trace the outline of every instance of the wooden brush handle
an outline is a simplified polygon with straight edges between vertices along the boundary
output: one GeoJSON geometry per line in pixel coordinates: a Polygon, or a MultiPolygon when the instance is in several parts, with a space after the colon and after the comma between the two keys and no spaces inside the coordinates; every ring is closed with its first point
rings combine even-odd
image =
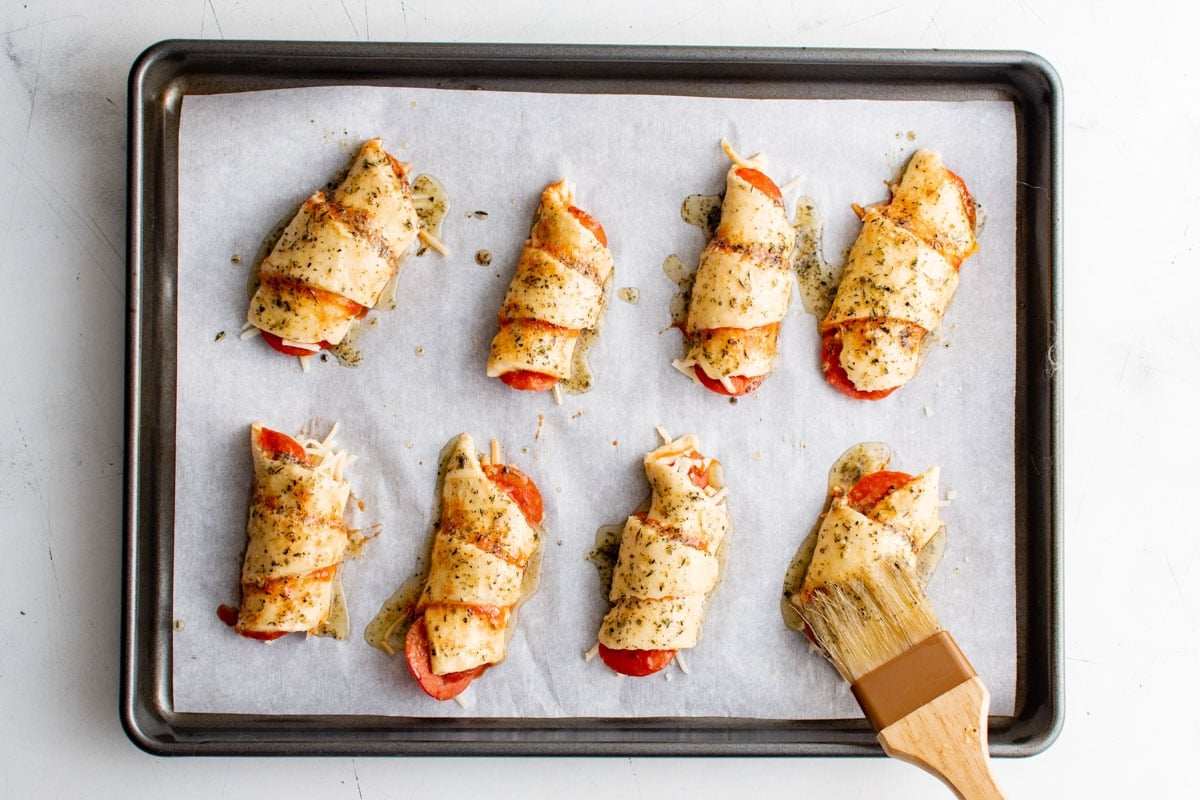
{"type": "Polygon", "coordinates": [[[963,800],[1004,800],[992,774],[987,749],[987,711],[991,697],[981,679],[976,676],[949,690],[884,728],[878,734],[878,739],[888,756],[914,764],[939,777],[963,800]]]}

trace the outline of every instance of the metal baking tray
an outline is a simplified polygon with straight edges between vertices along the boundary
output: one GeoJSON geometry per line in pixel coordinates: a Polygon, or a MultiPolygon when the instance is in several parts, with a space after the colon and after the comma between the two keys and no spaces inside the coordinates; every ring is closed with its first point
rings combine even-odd
{"type": "Polygon", "coordinates": [[[990,748],[996,756],[1028,756],[1046,749],[1059,733],[1064,707],[1062,632],[1062,484],[1061,217],[1061,86],[1051,65],[1026,52],[251,42],[175,40],[152,45],[132,65],[128,88],[128,188],[124,560],[120,710],[125,731],[136,745],[155,754],[763,755],[880,755],[880,749],[864,719],[786,720],[699,718],[434,719],[361,715],[254,715],[176,712],[172,702],[172,592],[176,407],[177,151],[182,98],[186,95],[345,84],[586,93],[670,94],[712,97],[925,100],[1005,99],[1014,103],[1017,141],[1017,295],[1015,438],[1017,691],[1015,714],[989,718],[990,748]]]}

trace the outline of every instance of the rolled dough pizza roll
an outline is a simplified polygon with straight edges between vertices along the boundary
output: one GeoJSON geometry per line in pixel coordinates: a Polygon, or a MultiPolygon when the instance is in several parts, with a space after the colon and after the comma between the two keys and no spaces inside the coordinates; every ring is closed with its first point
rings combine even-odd
{"type": "Polygon", "coordinates": [[[883,470],[866,473],[847,489],[838,488],[819,526],[815,548],[794,604],[797,608],[805,606],[812,594],[827,585],[839,585],[851,576],[864,574],[865,568],[874,562],[884,560],[905,565],[918,575],[918,560],[926,547],[944,528],[939,509],[939,468],[935,466],[915,476],[903,472],[883,470]]]}
{"type": "Polygon", "coordinates": [[[759,169],[761,161],[741,159],[725,141],[722,145],[733,162],[728,172],[718,227],[702,252],[692,288],[684,332],[686,355],[674,365],[716,393],[741,396],[757,389],[774,365],[780,325],[788,309],[793,279],[791,259],[796,233],[788,220],[779,187],[759,169]]]}
{"type": "Polygon", "coordinates": [[[677,651],[697,645],[708,600],[720,577],[721,565],[718,552],[731,525],[721,467],[716,460],[701,454],[697,438],[689,433],[646,454],[643,465],[652,490],[649,511],[629,517],[623,530],[609,597],[612,605],[602,622],[599,633],[599,654],[606,664],[619,673],[636,676],[650,675],[673,661],[677,651]]]}
{"type": "Polygon", "coordinates": [[[499,330],[493,340],[487,368],[488,377],[497,377],[514,389],[542,391],[573,375],[573,357],[581,332],[598,326],[604,308],[605,286],[613,272],[613,261],[601,223],[573,204],[574,191],[566,179],[545,188],[528,238],[499,313],[499,330]]]}
{"type": "Polygon", "coordinates": [[[540,555],[543,509],[540,493],[532,480],[514,466],[500,463],[498,447],[493,444],[493,455],[481,459],[469,434],[457,436],[443,460],[444,476],[441,495],[441,514],[430,556],[429,570],[416,605],[410,612],[412,623],[404,643],[409,669],[425,692],[439,701],[455,697],[488,668],[504,660],[518,605],[528,598],[533,588],[528,578],[540,555]]]}
{"type": "Polygon", "coordinates": [[[383,150],[380,138],[364,142],[345,178],[329,197],[322,191],[315,192],[303,204],[260,266],[259,281],[249,306],[247,320],[273,348],[290,355],[305,356],[342,342],[355,320],[363,317],[377,304],[386,286],[397,274],[403,257],[422,233],[408,178],[408,167],[383,150]]]}
{"type": "Polygon", "coordinates": [[[234,630],[245,637],[269,641],[293,632],[320,633],[340,599],[339,570],[352,541],[343,519],[351,487],[342,472],[353,459],[344,451],[334,451],[333,429],[324,441],[309,440],[304,443],[256,422],[250,427],[254,477],[247,527],[248,541],[241,574],[242,599],[234,630]]]}
{"type": "Polygon", "coordinates": [[[880,400],[913,378],[919,369],[930,332],[937,330],[958,285],[960,264],[978,249],[974,233],[976,205],[962,180],[944,166],[939,154],[923,149],[913,155],[899,184],[893,187],[891,202],[858,209],[864,225],[851,251],[831,309],[822,323],[822,367],[828,381],[849,397],[880,400]]]}

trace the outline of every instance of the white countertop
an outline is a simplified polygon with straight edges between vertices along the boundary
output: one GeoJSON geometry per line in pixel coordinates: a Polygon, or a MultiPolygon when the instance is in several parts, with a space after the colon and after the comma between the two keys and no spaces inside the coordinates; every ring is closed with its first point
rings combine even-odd
{"type": "Polygon", "coordinates": [[[139,751],[123,734],[117,712],[121,571],[126,76],[131,62],[146,46],[165,38],[224,38],[1020,49],[1044,55],[1061,74],[1065,98],[1065,345],[1062,358],[1066,379],[1066,721],[1060,740],[1039,757],[997,761],[994,769],[1011,797],[1183,796],[1200,741],[1200,702],[1188,678],[1200,675],[1200,548],[1194,521],[1175,512],[1200,484],[1195,396],[1200,387],[1199,292],[1200,123],[1193,15],[1154,12],[1149,4],[996,2],[981,6],[935,2],[723,2],[468,3],[270,2],[129,0],[118,14],[91,1],[28,2],[0,8],[4,58],[0,63],[0,284],[8,319],[10,367],[0,372],[0,518],[9,552],[0,570],[13,595],[0,612],[0,796],[7,797],[261,797],[295,793],[326,798],[401,798],[449,789],[449,797],[486,793],[540,797],[725,797],[731,795],[949,797],[929,775],[887,759],[156,758],[139,751]]]}

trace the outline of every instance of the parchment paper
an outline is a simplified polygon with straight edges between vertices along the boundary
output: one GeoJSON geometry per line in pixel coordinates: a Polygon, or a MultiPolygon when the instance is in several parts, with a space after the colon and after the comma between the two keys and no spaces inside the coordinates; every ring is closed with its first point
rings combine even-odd
{"type": "Polygon", "coordinates": [[[783,572],[821,509],[830,464],[852,443],[880,439],[896,449],[893,467],[913,473],[941,464],[949,535],[946,557],[929,590],[936,609],[992,691],[992,714],[1012,714],[1015,688],[1014,578],[1015,134],[1013,107],[1007,102],[784,101],[333,87],[184,98],[179,151],[178,408],[174,572],[173,697],[176,711],[505,717],[638,716],[797,718],[857,717],[861,713],[833,669],[782,623],[778,607],[783,572]],[[717,144],[723,136],[747,156],[762,150],[779,185],[803,175],[801,188],[787,197],[789,216],[800,193],[814,198],[826,222],[825,254],[839,263],[860,227],[849,206],[886,199],[885,185],[920,145],[939,150],[987,210],[986,224],[936,345],[915,381],[880,403],[850,402],[822,380],[816,322],[795,295],[783,328],[777,368],[759,392],[734,404],[695,385],[670,366],[682,349],[667,308],[676,288],[661,269],[669,253],[695,265],[702,235],[679,218],[686,195],[721,191],[728,163],[717,144]],[[538,481],[546,502],[547,545],[540,592],[522,608],[507,660],[470,687],[468,708],[427,698],[408,675],[402,656],[391,659],[364,643],[362,629],[396,587],[416,571],[428,545],[438,451],[460,431],[500,440],[509,459],[538,481]],[[412,258],[401,277],[394,311],[377,312],[361,341],[366,363],[355,369],[315,360],[310,375],[257,339],[240,341],[250,265],[265,236],[305,198],[344,167],[362,141],[375,135],[397,156],[443,181],[453,203],[442,232],[454,255],[412,258]],[[723,462],[735,524],[725,579],[715,592],[699,646],[685,653],[687,665],[644,679],[623,678],[585,657],[606,607],[589,554],[598,526],[623,520],[648,493],[640,458],[657,443],[656,424],[676,435],[691,431],[723,462]],[[255,419],[290,433],[311,419],[342,422],[340,441],[360,458],[350,471],[354,492],[367,506],[359,521],[380,521],[384,530],[343,573],[354,627],[348,641],[290,636],[269,645],[237,637],[214,614],[219,603],[236,604],[251,474],[247,429],[255,419]],[[639,303],[613,298],[593,360],[597,387],[556,407],[548,394],[517,393],[483,374],[495,318],[544,185],[566,175],[577,183],[579,204],[605,225],[616,264],[615,288],[637,287],[639,303]],[[481,248],[494,254],[489,268],[473,259],[481,248]]]}

